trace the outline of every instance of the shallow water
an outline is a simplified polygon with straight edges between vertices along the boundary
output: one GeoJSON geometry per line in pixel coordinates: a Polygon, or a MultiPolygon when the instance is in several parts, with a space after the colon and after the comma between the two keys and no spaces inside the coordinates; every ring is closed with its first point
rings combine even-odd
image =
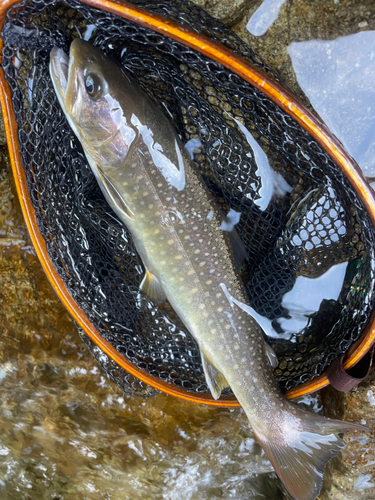
{"type": "MultiPolygon", "coordinates": [[[[2,301],[0,325],[0,498],[9,499],[161,499],[283,499],[283,494],[260,447],[254,441],[246,418],[240,409],[217,409],[185,402],[163,395],[144,400],[124,395],[102,372],[80,341],[74,324],[59,302],[41,270],[31,245],[16,199],[7,162],[2,155],[0,174],[0,291],[2,301]]],[[[242,18],[231,17],[231,24],[298,95],[318,112],[369,176],[375,176],[373,127],[375,118],[374,102],[374,81],[375,59],[371,47],[375,25],[375,6],[372,1],[362,2],[339,1],[267,0],[253,3],[239,2],[242,18]],[[271,16],[270,11],[278,11],[277,17],[271,16]]],[[[371,475],[361,475],[351,488],[357,492],[372,488],[371,475]]]]}

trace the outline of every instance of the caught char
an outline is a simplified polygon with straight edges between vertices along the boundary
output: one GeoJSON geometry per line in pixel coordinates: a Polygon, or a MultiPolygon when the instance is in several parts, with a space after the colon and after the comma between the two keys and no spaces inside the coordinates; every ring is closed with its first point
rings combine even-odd
{"type": "Polygon", "coordinates": [[[236,270],[229,236],[222,228],[223,219],[201,178],[188,158],[175,131],[165,116],[158,108],[118,65],[89,43],[77,39],[72,42],[69,56],[55,47],[51,53],[50,71],[56,94],[69,123],[82,145],[91,168],[107,201],[129,230],[146,271],[140,288],[156,302],[167,299],[199,345],[206,379],[213,396],[217,399],[224,387],[230,386],[246,413],[256,436],[285,486],[296,500],[313,500],[320,492],[325,464],[345,445],[339,434],[362,426],[323,418],[300,409],[284,397],[274,379],[261,329],[251,315],[247,297],[236,270]]]}

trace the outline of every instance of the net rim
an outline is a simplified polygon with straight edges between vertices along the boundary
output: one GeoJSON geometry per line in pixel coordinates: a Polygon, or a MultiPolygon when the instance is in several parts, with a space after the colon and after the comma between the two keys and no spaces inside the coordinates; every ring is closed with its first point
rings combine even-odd
{"type": "MultiPolygon", "coordinates": [[[[219,43],[196,33],[178,24],[124,2],[120,4],[110,0],[79,0],[85,4],[112,13],[142,25],[177,41],[220,63],[265,94],[294,119],[321,145],[343,172],[366,208],[372,222],[375,227],[375,199],[372,190],[354,159],[349,156],[337,138],[333,136],[319,118],[308,110],[287,90],[279,83],[265,75],[239,56],[219,43]]],[[[11,90],[5,79],[4,71],[0,67],[0,97],[10,158],[18,196],[23,214],[34,246],[43,268],[54,289],[70,313],[97,346],[122,368],[144,382],[161,391],[176,397],[194,402],[218,406],[236,407],[240,405],[233,396],[215,400],[209,394],[193,394],[170,383],[161,380],[136,367],[103,338],[71,296],[48,256],[46,244],[39,230],[27,187],[25,171],[22,164],[18,141],[18,130],[12,104],[11,90]]],[[[349,350],[344,365],[345,370],[351,368],[363,358],[375,342],[375,312],[373,312],[369,322],[361,337],[349,350]]],[[[286,396],[290,399],[312,393],[330,384],[325,371],[323,374],[286,392],[286,396]]],[[[0,30],[2,29],[8,10],[23,0],[4,0],[0,6],[0,30]]],[[[2,57],[3,41],[0,37],[0,65],[2,57]]]]}

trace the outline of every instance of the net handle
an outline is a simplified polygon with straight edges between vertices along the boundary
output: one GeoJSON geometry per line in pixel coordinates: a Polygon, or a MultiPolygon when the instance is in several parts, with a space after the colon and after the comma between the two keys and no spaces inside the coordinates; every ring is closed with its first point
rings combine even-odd
{"type": "MultiPolygon", "coordinates": [[[[118,15],[177,41],[201,53],[222,65],[245,80],[266,95],[301,125],[325,150],[346,176],[364,205],[375,226],[375,201],[372,190],[365,180],[359,167],[352,157],[347,154],[338,139],[333,136],[319,118],[308,110],[287,90],[272,78],[263,74],[249,63],[221,44],[167,19],[138,8],[125,2],[119,3],[108,0],[81,0],[84,4],[118,15]]],[[[112,345],[106,342],[73,299],[49,259],[45,242],[38,229],[35,213],[30,200],[26,182],[26,176],[22,165],[17,136],[17,125],[12,106],[11,91],[5,79],[4,71],[0,67],[0,97],[11,162],[19,199],[29,232],[41,263],[53,287],[68,310],[89,336],[107,355],[128,372],[157,389],[177,397],[195,402],[219,406],[240,406],[235,398],[224,398],[216,401],[208,394],[193,394],[161,380],[136,367],[114,349],[112,345]]],[[[368,351],[375,342],[375,317],[374,312],[362,336],[350,349],[343,368],[348,369],[356,364],[368,351]]],[[[286,396],[290,399],[316,391],[330,384],[325,373],[310,381],[286,392],[286,396]]],[[[0,30],[2,29],[8,10],[23,0],[2,0],[0,7],[0,30]]],[[[0,64],[4,42],[0,38],[0,64]]]]}

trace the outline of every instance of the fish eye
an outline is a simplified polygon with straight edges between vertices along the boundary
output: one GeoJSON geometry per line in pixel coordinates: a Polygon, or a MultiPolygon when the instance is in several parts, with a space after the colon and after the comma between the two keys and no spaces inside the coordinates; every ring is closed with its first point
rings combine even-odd
{"type": "Polygon", "coordinates": [[[97,100],[101,98],[103,94],[104,86],[100,78],[93,74],[88,74],[86,77],[85,81],[85,85],[86,91],[92,100],[97,100]]]}

